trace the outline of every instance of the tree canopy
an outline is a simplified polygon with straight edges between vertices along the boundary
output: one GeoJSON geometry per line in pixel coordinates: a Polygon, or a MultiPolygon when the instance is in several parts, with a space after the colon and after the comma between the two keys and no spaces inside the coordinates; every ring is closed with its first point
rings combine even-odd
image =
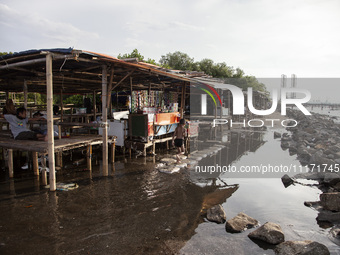
{"type": "Polygon", "coordinates": [[[152,64],[157,65],[156,61],[153,59],[147,58],[149,59],[145,60],[145,57],[139,53],[138,49],[134,49],[131,53],[126,53],[122,55],[120,53],[117,57],[118,59],[135,58],[136,58],[140,61],[152,64]]]}

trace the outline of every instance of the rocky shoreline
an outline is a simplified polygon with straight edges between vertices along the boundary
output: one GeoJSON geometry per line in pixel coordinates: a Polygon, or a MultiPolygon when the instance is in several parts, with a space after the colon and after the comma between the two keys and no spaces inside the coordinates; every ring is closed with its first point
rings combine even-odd
{"type": "MultiPolygon", "coordinates": [[[[305,202],[305,206],[311,207],[319,212],[317,219],[319,225],[325,224],[330,228],[329,233],[329,239],[340,246],[340,135],[340,124],[335,123],[329,116],[314,114],[310,116],[306,116],[299,111],[293,110],[287,111],[288,117],[298,121],[297,127],[289,127],[285,133],[274,132],[274,139],[281,139],[281,149],[288,150],[291,156],[296,155],[302,166],[304,171],[293,176],[287,175],[282,176],[281,180],[286,188],[292,185],[298,184],[307,185],[302,183],[301,179],[313,180],[318,188],[323,192],[320,196],[320,201],[305,202]]],[[[226,220],[226,215],[221,204],[209,209],[206,216],[207,220],[221,224],[225,224],[225,230],[230,233],[235,234],[245,231],[252,228],[257,228],[248,234],[248,237],[253,240],[259,240],[272,246],[276,254],[330,254],[328,248],[324,245],[318,242],[310,240],[301,240],[287,241],[280,225],[272,222],[267,222],[262,225],[255,219],[241,212],[233,218],[226,220]]]]}
{"type": "Polygon", "coordinates": [[[293,176],[284,175],[281,180],[286,187],[295,183],[300,179],[314,180],[318,182],[317,186],[323,192],[320,196],[320,201],[305,202],[306,206],[311,207],[319,211],[317,219],[319,224],[327,224],[334,227],[330,231],[330,239],[336,244],[340,245],[340,151],[340,124],[336,123],[333,119],[328,116],[319,114],[314,114],[306,117],[302,112],[295,110],[290,110],[286,112],[290,119],[298,120],[298,126],[286,128],[291,133],[286,133],[282,134],[275,132],[274,137],[281,138],[281,146],[283,150],[289,150],[290,155],[296,155],[302,166],[305,166],[306,171],[293,176]]]}

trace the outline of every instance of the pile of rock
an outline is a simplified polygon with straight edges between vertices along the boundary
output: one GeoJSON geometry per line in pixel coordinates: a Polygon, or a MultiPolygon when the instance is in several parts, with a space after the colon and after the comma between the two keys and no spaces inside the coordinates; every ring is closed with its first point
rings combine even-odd
{"type": "MultiPolygon", "coordinates": [[[[251,239],[260,240],[267,243],[272,245],[276,245],[275,249],[275,253],[281,255],[304,254],[308,254],[329,255],[330,253],[327,247],[320,243],[313,241],[308,240],[300,241],[285,241],[285,237],[280,225],[271,222],[267,222],[247,235],[251,239]]],[[[227,221],[225,211],[221,205],[217,205],[207,210],[207,219],[214,222],[219,223],[225,223],[225,228],[227,232],[232,233],[239,233],[251,228],[259,226],[259,222],[255,219],[241,212],[238,215],[227,221]]]]}
{"type": "MultiPolygon", "coordinates": [[[[298,125],[295,127],[286,128],[293,133],[292,134],[284,133],[281,138],[281,147],[284,149],[288,149],[291,155],[297,154],[298,158],[302,165],[309,165],[311,169],[311,172],[300,177],[306,177],[312,179],[318,180],[322,183],[332,186],[340,191],[340,126],[327,116],[318,114],[314,114],[310,116],[305,116],[302,112],[294,110],[290,110],[286,112],[289,117],[298,121],[298,125]]],[[[279,134],[274,134],[275,137],[279,137],[279,134]]]]}
{"type": "MultiPolygon", "coordinates": [[[[320,194],[320,201],[314,202],[305,202],[306,206],[312,207],[319,211],[317,218],[318,222],[329,222],[333,224],[340,224],[340,125],[334,122],[334,120],[325,115],[315,114],[306,117],[302,112],[294,110],[290,110],[286,112],[289,117],[298,121],[298,126],[287,128],[288,131],[292,131],[290,136],[287,132],[281,135],[281,148],[288,149],[291,155],[297,154],[297,157],[301,164],[309,166],[309,172],[296,175],[295,178],[290,178],[287,174],[280,179],[286,187],[296,182],[295,179],[302,178],[315,180],[319,182],[319,187],[324,193],[320,194]]],[[[330,232],[332,238],[340,243],[340,236],[333,233],[340,233],[340,228],[335,226],[330,232]]],[[[312,243],[304,243],[299,245],[305,246],[309,249],[315,245],[312,243]]],[[[299,246],[294,248],[290,247],[287,251],[299,251],[299,246]]],[[[276,133],[273,138],[280,138],[280,134],[276,133]]]]}

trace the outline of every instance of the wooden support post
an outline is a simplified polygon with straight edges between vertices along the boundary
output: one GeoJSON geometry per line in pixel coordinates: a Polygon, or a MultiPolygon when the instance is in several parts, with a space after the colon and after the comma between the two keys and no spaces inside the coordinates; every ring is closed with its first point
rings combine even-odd
{"type": "Polygon", "coordinates": [[[186,82],[184,82],[182,86],[181,102],[181,107],[180,111],[181,119],[185,118],[184,117],[185,107],[185,102],[186,86],[186,82]]]}
{"type": "Polygon", "coordinates": [[[129,157],[131,160],[132,154],[132,150],[130,146],[129,151],[129,157]]]}
{"type": "Polygon", "coordinates": [[[48,183],[47,182],[47,176],[46,169],[43,169],[41,173],[42,179],[42,183],[45,187],[48,183]]]}
{"type": "Polygon", "coordinates": [[[103,64],[102,69],[102,121],[104,125],[103,130],[102,128],[103,133],[102,135],[103,141],[102,160],[103,172],[103,176],[108,176],[108,143],[107,122],[107,66],[103,64]]]}
{"type": "Polygon", "coordinates": [[[35,176],[39,176],[39,171],[38,156],[38,152],[32,152],[33,162],[33,171],[35,176]]]}
{"type": "Polygon", "coordinates": [[[14,174],[13,169],[13,149],[8,149],[8,162],[9,174],[9,178],[13,178],[14,174]]]}
{"type": "Polygon", "coordinates": [[[111,147],[111,162],[114,163],[115,161],[115,142],[112,142],[111,147]]]}
{"type": "Polygon", "coordinates": [[[59,140],[62,139],[62,130],[61,125],[58,125],[58,138],[59,140]]]}
{"type": "Polygon", "coordinates": [[[63,166],[62,155],[62,151],[60,151],[56,153],[56,157],[57,155],[56,160],[56,166],[61,167],[63,166]]]}
{"type": "Polygon", "coordinates": [[[114,68],[112,67],[111,69],[109,85],[108,86],[107,102],[107,106],[109,110],[109,118],[112,119],[112,100],[111,98],[112,86],[114,75],[114,68]]]}
{"type": "Polygon", "coordinates": [[[131,99],[130,99],[132,103],[132,97],[133,87],[133,83],[132,79],[134,78],[130,77],[130,87],[131,99]]]}
{"type": "Polygon", "coordinates": [[[88,170],[92,170],[92,146],[90,143],[87,147],[87,168],[88,170]]]}
{"type": "Polygon", "coordinates": [[[95,122],[97,118],[96,114],[97,115],[96,100],[96,93],[97,92],[93,91],[93,108],[94,116],[94,120],[95,122]]]}
{"type": "Polygon", "coordinates": [[[27,98],[28,94],[27,96],[28,92],[27,86],[27,82],[28,81],[24,80],[24,85],[23,89],[24,93],[24,108],[27,109],[27,98]]]}
{"type": "MultiPolygon", "coordinates": [[[[63,93],[61,89],[60,94],[60,108],[61,106],[60,113],[60,120],[62,123],[63,119],[63,107],[64,109],[63,104],[63,93]]],[[[60,129],[59,131],[61,131],[60,129]]],[[[59,139],[61,139],[60,137],[59,139]]]]}
{"type": "Polygon", "coordinates": [[[143,156],[146,157],[146,149],[148,148],[144,147],[143,152],[143,156]]]}
{"type": "Polygon", "coordinates": [[[55,191],[56,189],[55,166],[54,149],[54,145],[53,118],[53,89],[52,66],[52,55],[53,54],[49,53],[46,56],[46,74],[47,96],[47,127],[48,147],[49,169],[50,191],[55,191]]]}
{"type": "Polygon", "coordinates": [[[156,143],[154,141],[152,147],[153,155],[155,155],[155,147],[156,143]]]}

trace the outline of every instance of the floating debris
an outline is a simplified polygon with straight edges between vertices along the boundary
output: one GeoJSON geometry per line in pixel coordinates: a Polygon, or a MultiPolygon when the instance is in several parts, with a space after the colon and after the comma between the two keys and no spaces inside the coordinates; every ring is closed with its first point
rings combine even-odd
{"type": "Polygon", "coordinates": [[[162,163],[171,164],[173,164],[177,162],[177,160],[172,158],[164,158],[160,160],[162,163]]]}
{"type": "MultiPolygon", "coordinates": [[[[56,190],[61,191],[66,191],[73,190],[79,187],[78,184],[74,183],[57,183],[56,186],[56,190]]],[[[46,185],[45,188],[50,188],[50,185],[46,185]]]]}
{"type": "Polygon", "coordinates": [[[174,173],[179,172],[180,168],[176,166],[172,166],[168,167],[159,169],[160,172],[165,173],[171,174],[174,173]]]}

